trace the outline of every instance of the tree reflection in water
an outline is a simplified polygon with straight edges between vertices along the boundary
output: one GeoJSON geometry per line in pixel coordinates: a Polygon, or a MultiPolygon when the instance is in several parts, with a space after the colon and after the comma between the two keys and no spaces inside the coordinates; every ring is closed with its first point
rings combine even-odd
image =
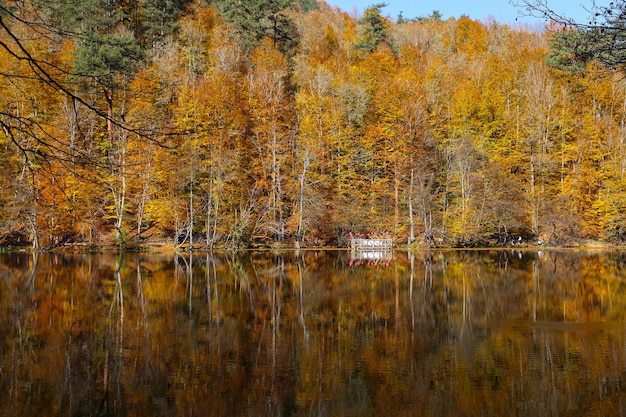
{"type": "Polygon", "coordinates": [[[201,254],[134,254],[118,255],[4,254],[0,256],[0,363],[1,415],[39,415],[269,416],[284,415],[349,416],[412,415],[622,415],[626,366],[624,254],[620,252],[548,251],[453,251],[395,252],[384,262],[357,262],[345,251],[266,251],[233,255],[201,254]]]}

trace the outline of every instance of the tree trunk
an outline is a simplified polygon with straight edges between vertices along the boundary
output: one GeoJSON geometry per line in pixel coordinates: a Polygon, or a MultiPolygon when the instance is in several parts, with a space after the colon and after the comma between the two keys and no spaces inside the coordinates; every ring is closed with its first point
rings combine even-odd
{"type": "Polygon", "coordinates": [[[415,226],[413,212],[413,201],[414,179],[414,169],[411,167],[410,176],[409,190],[408,197],[409,221],[410,231],[408,241],[409,246],[415,240],[415,226]]]}
{"type": "Polygon", "coordinates": [[[296,247],[299,248],[300,247],[300,243],[304,238],[304,227],[303,223],[304,211],[304,192],[306,183],[305,180],[308,169],[310,162],[310,158],[307,151],[304,156],[302,172],[300,176],[299,208],[298,225],[296,236],[296,247]]]}

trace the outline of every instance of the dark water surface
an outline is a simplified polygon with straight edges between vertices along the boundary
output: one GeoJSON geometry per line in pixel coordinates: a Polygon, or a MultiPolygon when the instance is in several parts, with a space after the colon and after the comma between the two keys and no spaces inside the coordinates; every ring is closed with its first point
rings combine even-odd
{"type": "Polygon", "coordinates": [[[154,254],[98,255],[0,254],[0,416],[573,416],[620,416],[626,414],[626,251],[441,251],[374,255],[358,260],[345,251],[253,252],[231,256],[154,254]]]}

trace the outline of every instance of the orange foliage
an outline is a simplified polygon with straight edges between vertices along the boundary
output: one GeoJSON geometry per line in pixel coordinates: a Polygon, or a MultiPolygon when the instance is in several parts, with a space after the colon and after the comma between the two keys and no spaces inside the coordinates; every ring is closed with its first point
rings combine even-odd
{"type": "Polygon", "coordinates": [[[586,240],[626,241],[625,153],[623,124],[625,92],[618,74],[592,64],[583,78],[545,67],[548,33],[514,29],[493,21],[485,23],[465,18],[442,20],[430,18],[388,25],[387,43],[371,53],[355,52],[361,30],[359,19],[324,5],[306,15],[293,15],[301,37],[300,49],[292,56],[283,55],[272,39],[263,39],[247,54],[216,10],[195,3],[178,23],[181,30],[149,54],[150,58],[120,90],[110,117],[117,136],[108,136],[104,98],[81,90],[72,101],[62,89],[74,91],[70,74],[76,46],[74,38],[27,38],[25,26],[11,21],[12,27],[59,85],[37,82],[36,70],[0,49],[0,87],[3,118],[0,234],[18,231],[44,247],[52,235],[64,236],[68,242],[108,242],[114,228],[141,243],[144,229],[154,237],[185,240],[195,236],[203,244],[343,245],[348,232],[392,231],[398,243],[414,240],[422,244],[459,245],[506,244],[513,235],[560,244],[586,240]]]}

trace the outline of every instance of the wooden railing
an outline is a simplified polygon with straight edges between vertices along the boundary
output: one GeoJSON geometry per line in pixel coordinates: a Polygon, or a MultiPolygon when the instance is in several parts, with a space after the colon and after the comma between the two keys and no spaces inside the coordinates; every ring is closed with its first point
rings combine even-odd
{"type": "Polygon", "coordinates": [[[355,238],[350,239],[350,246],[352,250],[369,251],[391,250],[393,246],[392,239],[373,239],[355,238]]]}

